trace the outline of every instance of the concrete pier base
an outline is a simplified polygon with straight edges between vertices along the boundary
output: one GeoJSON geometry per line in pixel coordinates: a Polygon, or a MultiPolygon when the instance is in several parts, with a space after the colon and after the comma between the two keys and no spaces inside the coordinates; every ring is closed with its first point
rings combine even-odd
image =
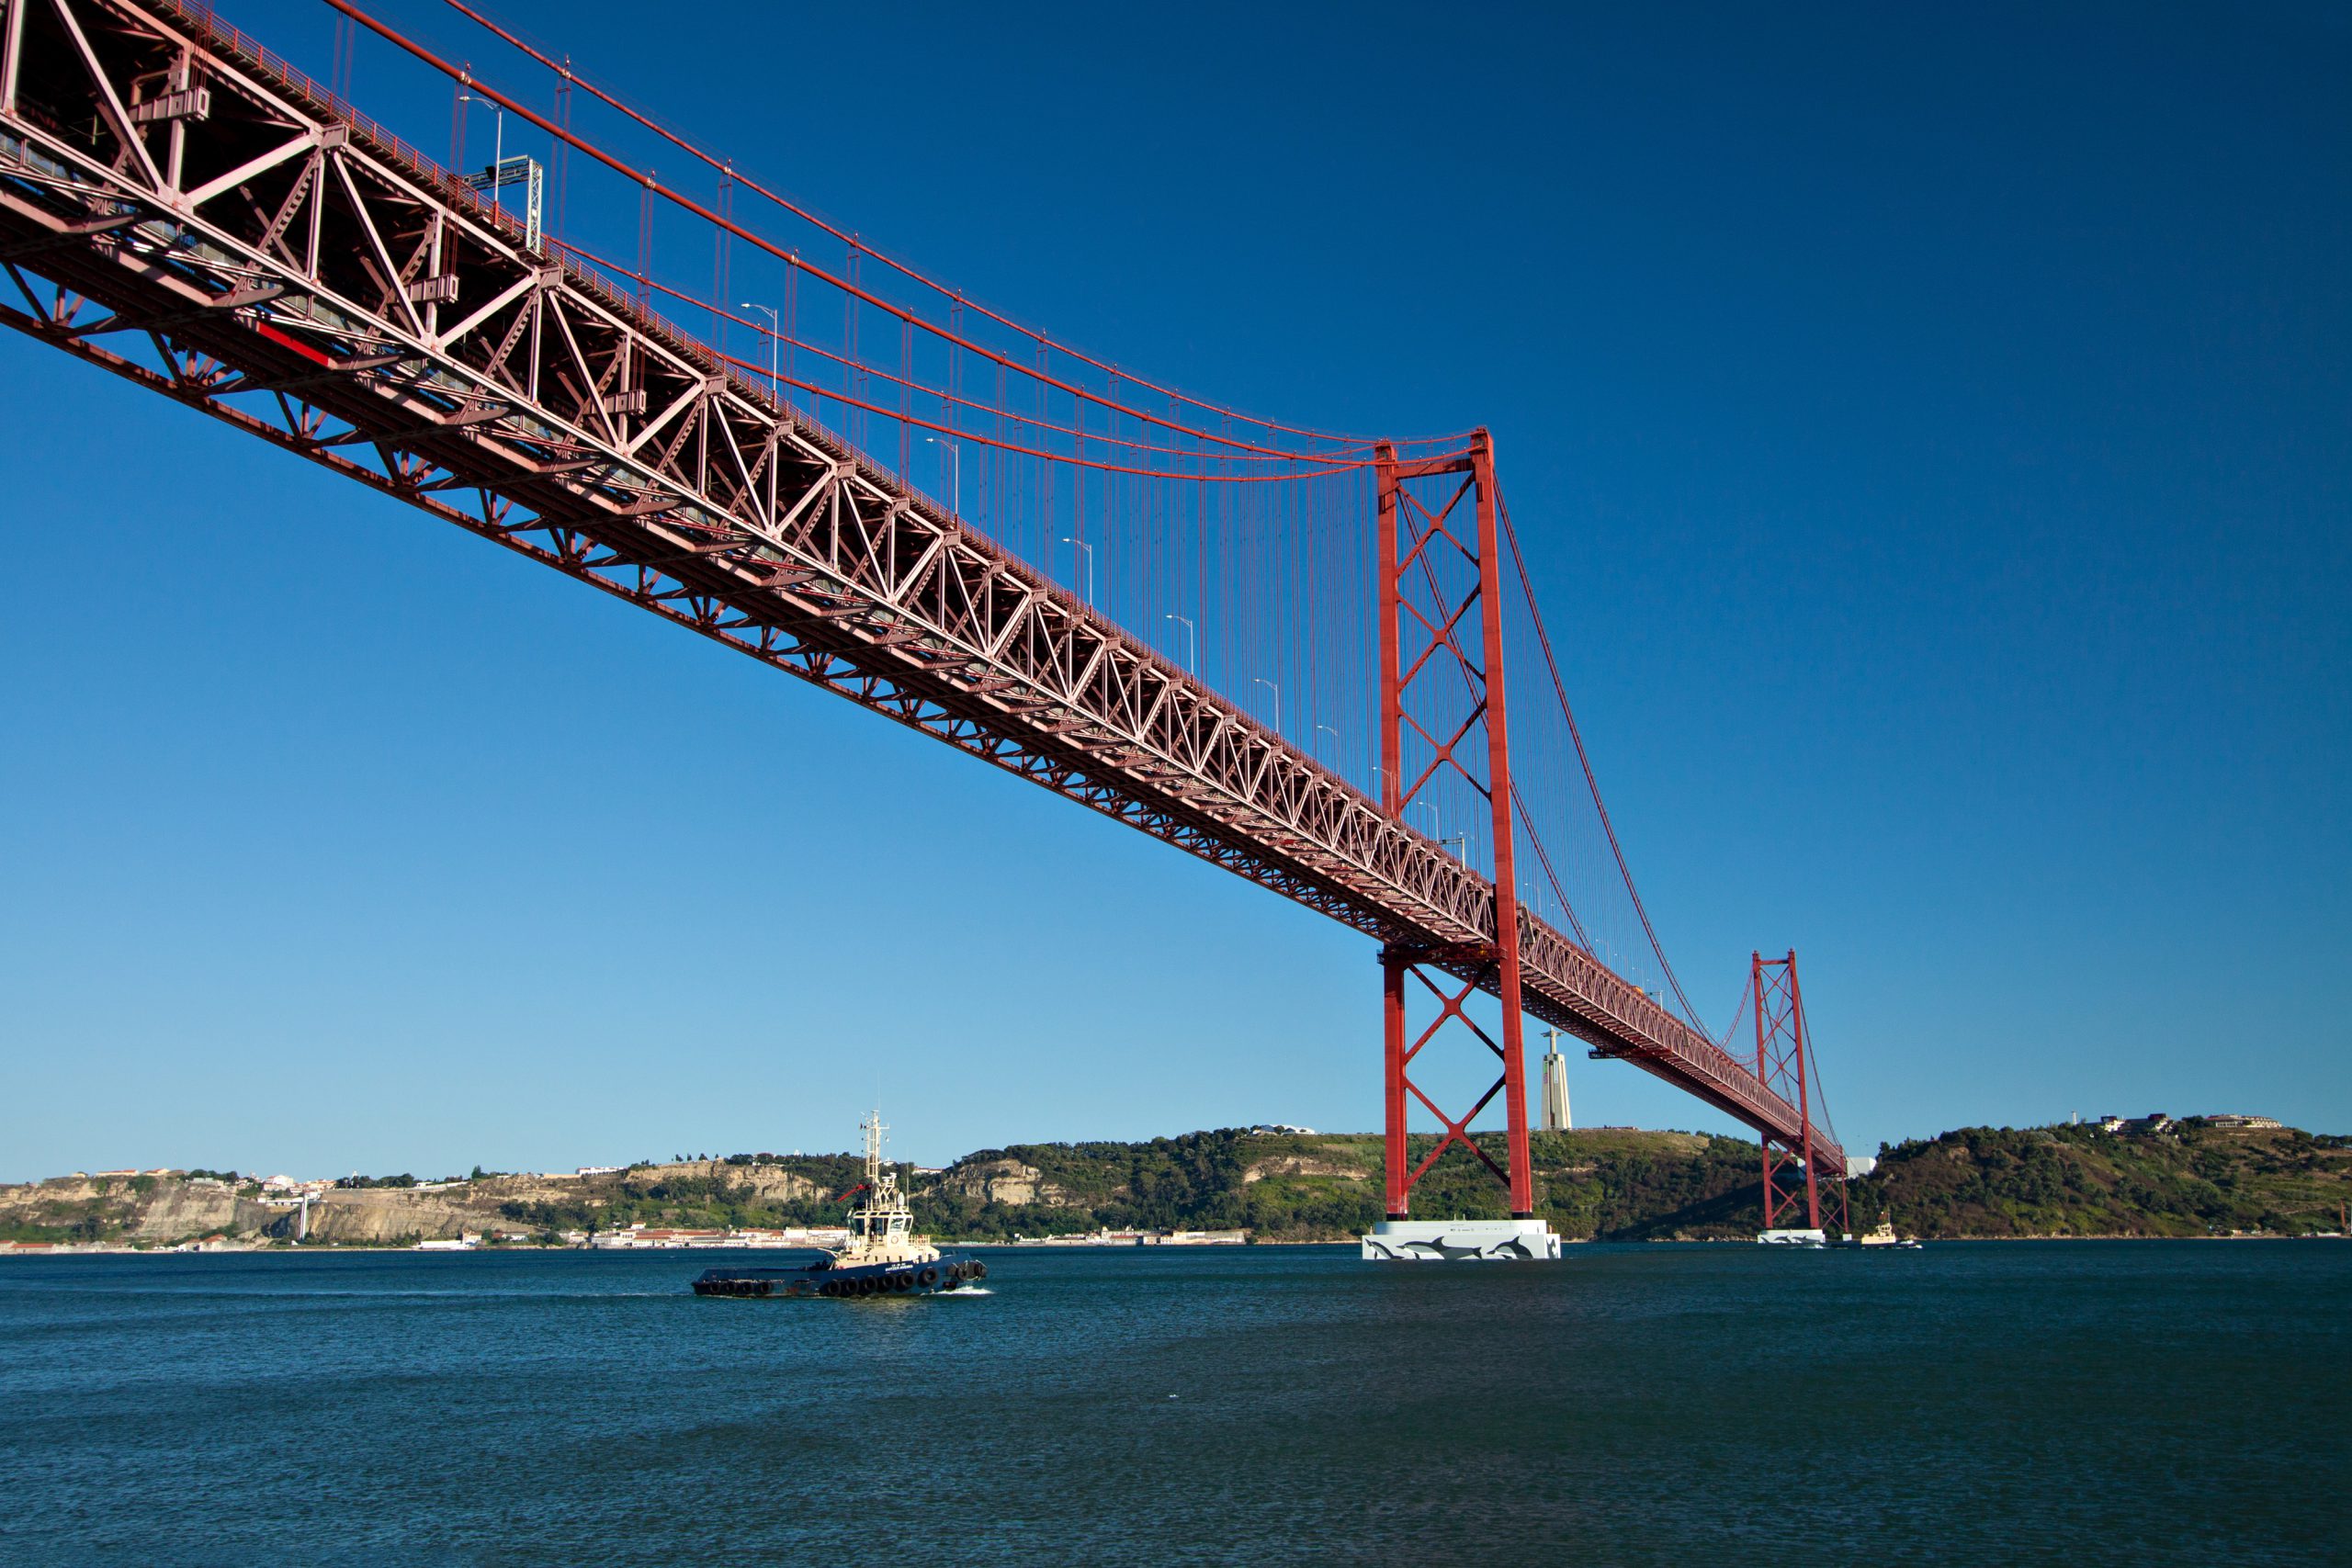
{"type": "Polygon", "coordinates": [[[1546,1221],[1536,1219],[1505,1220],[1383,1220],[1362,1238],[1362,1258],[1369,1261],[1510,1261],[1559,1260],[1562,1244],[1546,1221]]]}

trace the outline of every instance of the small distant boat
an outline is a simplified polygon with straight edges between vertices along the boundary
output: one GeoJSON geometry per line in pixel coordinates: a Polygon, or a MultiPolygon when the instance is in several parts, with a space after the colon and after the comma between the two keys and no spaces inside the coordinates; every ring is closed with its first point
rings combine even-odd
{"type": "Polygon", "coordinates": [[[1917,1250],[1922,1246],[1917,1239],[1901,1237],[1896,1234],[1889,1215],[1883,1218],[1874,1228],[1855,1237],[1854,1244],[1861,1247],[1885,1247],[1917,1250]]]}
{"type": "Polygon", "coordinates": [[[941,1293],[976,1286],[989,1272],[985,1264],[963,1255],[946,1253],[911,1232],[911,1211],[893,1172],[881,1159],[881,1125],[877,1111],[862,1125],[865,1142],[865,1197],[850,1211],[847,1238],[824,1259],[804,1269],[709,1269],[693,1281],[695,1293],[707,1296],[865,1298],[878,1295],[941,1293]]]}

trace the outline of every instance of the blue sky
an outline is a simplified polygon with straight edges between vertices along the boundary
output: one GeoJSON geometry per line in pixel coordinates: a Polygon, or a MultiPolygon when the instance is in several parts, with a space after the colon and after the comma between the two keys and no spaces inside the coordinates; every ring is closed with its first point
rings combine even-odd
{"type": "MultiPolygon", "coordinates": [[[[1024,319],[1205,395],[1330,429],[1491,428],[1610,804],[1685,985],[1720,1027],[1753,949],[1798,949],[1831,1105],[1849,1145],[2077,1112],[2241,1109],[2352,1131],[2352,837],[2346,826],[2352,542],[2352,23],[2324,8],[1504,10],[1442,29],[1413,10],[707,8],[656,34],[617,6],[503,4],[498,12],[824,211],[1024,319]]],[[[910,1158],[1030,1139],[1148,1135],[1265,1119],[1365,1129],[1378,1119],[1376,976],[1369,944],[1241,882],[14,336],[0,342],[0,519],[24,592],[0,620],[1,1179],[137,1161],[311,1171],[544,1168],[704,1150],[842,1147],[877,1090],[910,1158]]],[[[1573,1059],[1580,1122],[1724,1125],[1632,1068],[1573,1059]]],[[[328,13],[290,0],[223,11],[323,75],[328,13]]],[[[428,148],[446,139],[447,98],[381,106],[428,148]]],[[[386,11],[455,40],[447,14],[412,0],[386,11]]]]}

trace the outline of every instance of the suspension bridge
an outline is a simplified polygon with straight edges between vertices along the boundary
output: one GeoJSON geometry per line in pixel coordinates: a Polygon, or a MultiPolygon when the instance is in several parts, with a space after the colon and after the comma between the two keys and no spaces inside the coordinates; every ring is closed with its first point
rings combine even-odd
{"type": "Polygon", "coordinates": [[[1811,1225],[1841,1193],[1846,1161],[1822,1108],[1792,956],[1752,960],[1738,1016],[1711,1035],[1667,961],[1602,804],[1484,430],[1406,438],[1328,432],[1248,414],[1145,378],[990,309],[827,220],[460,0],[440,15],[478,52],[459,58],[345,0],[322,0],[334,39],[324,85],[212,13],[183,0],[0,0],[0,320],[21,333],[1152,835],[1363,932],[1379,944],[1388,1214],[1406,1217],[1414,1181],[1454,1150],[1492,1168],[1518,1216],[1533,1214],[1521,1029],[1528,1015],[1691,1093],[1758,1134],[1767,1226],[1801,1202],[1811,1225]],[[434,160],[352,104],[362,57],[390,102],[445,93],[452,112],[447,159],[434,160]],[[1437,1046],[1490,1066],[1451,1102],[1433,1090],[1437,1046]],[[1434,1123],[1435,1145],[1409,1158],[1408,1127],[1434,1123]],[[1472,1131],[1499,1103],[1504,1129],[1472,1131]]]}

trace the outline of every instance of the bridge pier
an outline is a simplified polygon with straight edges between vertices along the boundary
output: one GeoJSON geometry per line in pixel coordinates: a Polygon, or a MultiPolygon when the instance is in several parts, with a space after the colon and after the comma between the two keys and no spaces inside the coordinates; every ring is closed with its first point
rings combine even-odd
{"type": "Polygon", "coordinates": [[[1406,1218],[1409,1211],[1407,1135],[1406,977],[1411,964],[1399,955],[1385,950],[1381,953],[1385,1079],[1385,1215],[1393,1221],[1406,1218]]]}

